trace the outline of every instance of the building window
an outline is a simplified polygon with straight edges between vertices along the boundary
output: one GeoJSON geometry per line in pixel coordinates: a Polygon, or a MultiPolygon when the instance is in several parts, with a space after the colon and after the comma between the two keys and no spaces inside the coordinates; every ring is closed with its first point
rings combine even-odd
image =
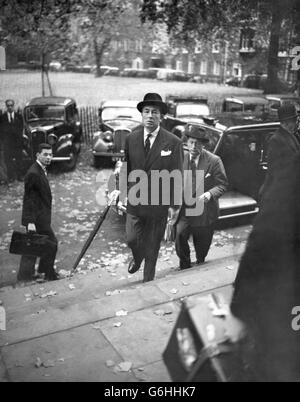
{"type": "Polygon", "coordinates": [[[192,61],[189,61],[188,66],[188,72],[189,74],[193,74],[194,72],[194,64],[196,64],[192,61]]]}
{"type": "Polygon", "coordinates": [[[206,75],[207,73],[207,62],[206,60],[202,60],[200,64],[200,74],[202,75],[206,75]]]}
{"type": "Polygon", "coordinates": [[[135,48],[136,52],[142,52],[143,50],[143,40],[141,39],[137,39],[135,42],[135,48]]]}
{"type": "Polygon", "coordinates": [[[176,63],[176,70],[182,70],[182,61],[181,60],[177,60],[176,63]]]}
{"type": "Polygon", "coordinates": [[[253,30],[249,29],[245,30],[247,29],[241,31],[240,46],[240,52],[254,52],[254,37],[255,33],[253,30]]]}
{"type": "Polygon", "coordinates": [[[124,39],[124,50],[126,53],[129,49],[129,41],[126,39],[124,39]]]}
{"type": "Polygon", "coordinates": [[[214,60],[213,67],[213,74],[219,76],[220,76],[221,68],[220,63],[215,61],[214,60]]]}
{"type": "Polygon", "coordinates": [[[203,53],[202,52],[202,45],[201,43],[197,43],[196,47],[195,45],[195,51],[194,49],[195,54],[203,53]]]}
{"type": "Polygon", "coordinates": [[[233,75],[237,77],[241,77],[242,75],[242,67],[240,63],[233,63],[233,75]]]}
{"type": "Polygon", "coordinates": [[[220,53],[220,46],[219,42],[215,42],[214,44],[213,42],[212,49],[212,53],[220,53]]]}

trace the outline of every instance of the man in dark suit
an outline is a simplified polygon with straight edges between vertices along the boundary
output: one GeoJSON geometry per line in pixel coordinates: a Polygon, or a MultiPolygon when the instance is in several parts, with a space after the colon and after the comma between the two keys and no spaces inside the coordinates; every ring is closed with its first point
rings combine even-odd
{"type": "Polygon", "coordinates": [[[14,109],[14,101],[10,99],[6,101],[6,110],[1,117],[1,128],[0,130],[2,139],[2,143],[4,158],[7,170],[8,180],[11,181],[16,180],[14,179],[22,180],[23,174],[22,154],[23,138],[23,117],[18,113],[14,109]]]}
{"type": "Polygon", "coordinates": [[[183,153],[181,140],[174,135],[160,127],[161,118],[167,111],[167,107],[158,93],[149,93],[145,95],[144,100],[137,105],[137,109],[141,112],[143,125],[139,127],[127,137],[125,152],[128,176],[128,198],[126,228],[127,242],[133,253],[133,259],[129,265],[128,271],[132,274],[139,269],[143,260],[145,260],[144,271],[144,282],[153,280],[155,275],[155,268],[160,246],[165,231],[169,207],[173,212],[180,205],[182,185],[182,167],[183,153]],[[151,177],[162,172],[169,174],[177,174],[177,188],[175,181],[170,183],[170,186],[159,183],[154,184],[151,177]],[[140,186],[140,191],[135,192],[136,186],[140,186]]]}
{"type": "MultiPolygon", "coordinates": [[[[38,270],[39,274],[45,274],[45,280],[55,280],[59,278],[54,269],[54,264],[57,251],[57,240],[51,227],[52,195],[47,176],[47,172],[46,168],[50,165],[52,158],[52,147],[48,144],[40,144],[36,161],[28,171],[25,177],[25,191],[23,200],[22,223],[27,229],[28,232],[35,232],[49,236],[45,249],[45,253],[40,259],[38,270]]],[[[31,280],[34,278],[36,257],[30,256],[22,256],[18,276],[18,281],[31,280]]]]}
{"type": "Polygon", "coordinates": [[[296,108],[294,105],[288,104],[280,107],[278,111],[278,115],[280,123],[280,127],[279,128],[270,139],[267,159],[268,163],[268,171],[266,179],[260,191],[262,198],[262,203],[264,198],[268,196],[269,189],[273,186],[275,180],[277,180],[283,170],[286,169],[293,160],[293,158],[300,149],[300,143],[298,135],[299,124],[299,120],[296,108]]]}
{"type": "Polygon", "coordinates": [[[203,263],[208,253],[212,240],[214,231],[214,227],[219,215],[219,207],[218,200],[227,189],[228,183],[224,167],[221,158],[204,149],[205,144],[209,143],[209,139],[204,128],[188,125],[185,130],[188,152],[185,153],[183,167],[185,173],[191,172],[191,180],[188,182],[189,176],[185,174],[184,187],[184,201],[180,211],[176,226],[176,251],[180,261],[180,269],[186,269],[191,267],[190,250],[188,242],[190,235],[192,235],[198,264],[203,263]],[[192,198],[191,198],[186,190],[190,185],[192,198]],[[197,172],[199,178],[199,171],[204,176],[197,181],[197,172]],[[202,182],[204,191],[199,190],[202,182]],[[198,205],[198,211],[192,212],[198,205]]]}

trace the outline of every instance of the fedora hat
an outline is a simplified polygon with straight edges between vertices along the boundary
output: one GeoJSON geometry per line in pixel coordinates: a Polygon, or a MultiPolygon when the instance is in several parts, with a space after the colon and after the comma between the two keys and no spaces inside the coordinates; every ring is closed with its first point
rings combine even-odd
{"type": "Polygon", "coordinates": [[[137,108],[141,113],[142,111],[145,106],[147,106],[151,105],[159,107],[160,110],[162,114],[166,114],[167,112],[167,107],[166,103],[163,102],[161,97],[159,94],[155,93],[147,93],[144,97],[143,101],[139,103],[138,102],[137,108]]]}
{"type": "Polygon", "coordinates": [[[208,143],[209,142],[209,138],[207,134],[205,129],[201,127],[195,126],[189,124],[189,125],[186,126],[185,131],[184,133],[186,137],[188,137],[196,139],[204,143],[208,143]]]}
{"type": "Polygon", "coordinates": [[[296,105],[288,104],[284,104],[286,105],[282,105],[278,110],[278,117],[280,121],[283,121],[296,118],[298,117],[297,110],[295,106],[296,105]]]}

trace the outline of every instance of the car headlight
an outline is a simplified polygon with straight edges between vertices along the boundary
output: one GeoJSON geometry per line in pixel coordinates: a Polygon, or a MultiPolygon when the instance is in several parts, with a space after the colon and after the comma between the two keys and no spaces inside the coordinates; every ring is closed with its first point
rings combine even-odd
{"type": "Polygon", "coordinates": [[[56,143],[58,139],[56,135],[54,134],[50,134],[48,137],[48,142],[52,147],[55,143],[56,145],[56,143]]]}
{"type": "Polygon", "coordinates": [[[101,136],[102,136],[102,139],[106,142],[113,142],[113,136],[111,131],[106,131],[104,132],[103,132],[101,136]]]}

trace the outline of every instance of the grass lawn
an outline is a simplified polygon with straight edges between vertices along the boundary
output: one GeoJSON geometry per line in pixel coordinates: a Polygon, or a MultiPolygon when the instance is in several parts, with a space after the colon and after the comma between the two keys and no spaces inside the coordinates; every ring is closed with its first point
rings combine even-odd
{"type": "MultiPolygon", "coordinates": [[[[141,100],[146,92],[159,92],[163,98],[168,94],[179,95],[207,96],[209,102],[221,102],[225,96],[241,94],[259,94],[263,91],[220,85],[211,83],[203,84],[184,82],[175,82],[177,81],[166,82],[153,79],[121,77],[105,76],[106,77],[95,78],[93,74],[88,74],[65,72],[53,72],[49,75],[54,94],[55,95],[67,96],[75,98],[79,106],[92,105],[99,105],[102,100],[121,99],[141,100]]],[[[0,71],[0,109],[3,109],[6,98],[14,98],[17,106],[23,107],[27,101],[36,96],[41,96],[42,92],[41,85],[41,76],[39,72],[22,70],[0,71]]],[[[47,87],[46,94],[49,94],[47,87]]]]}

